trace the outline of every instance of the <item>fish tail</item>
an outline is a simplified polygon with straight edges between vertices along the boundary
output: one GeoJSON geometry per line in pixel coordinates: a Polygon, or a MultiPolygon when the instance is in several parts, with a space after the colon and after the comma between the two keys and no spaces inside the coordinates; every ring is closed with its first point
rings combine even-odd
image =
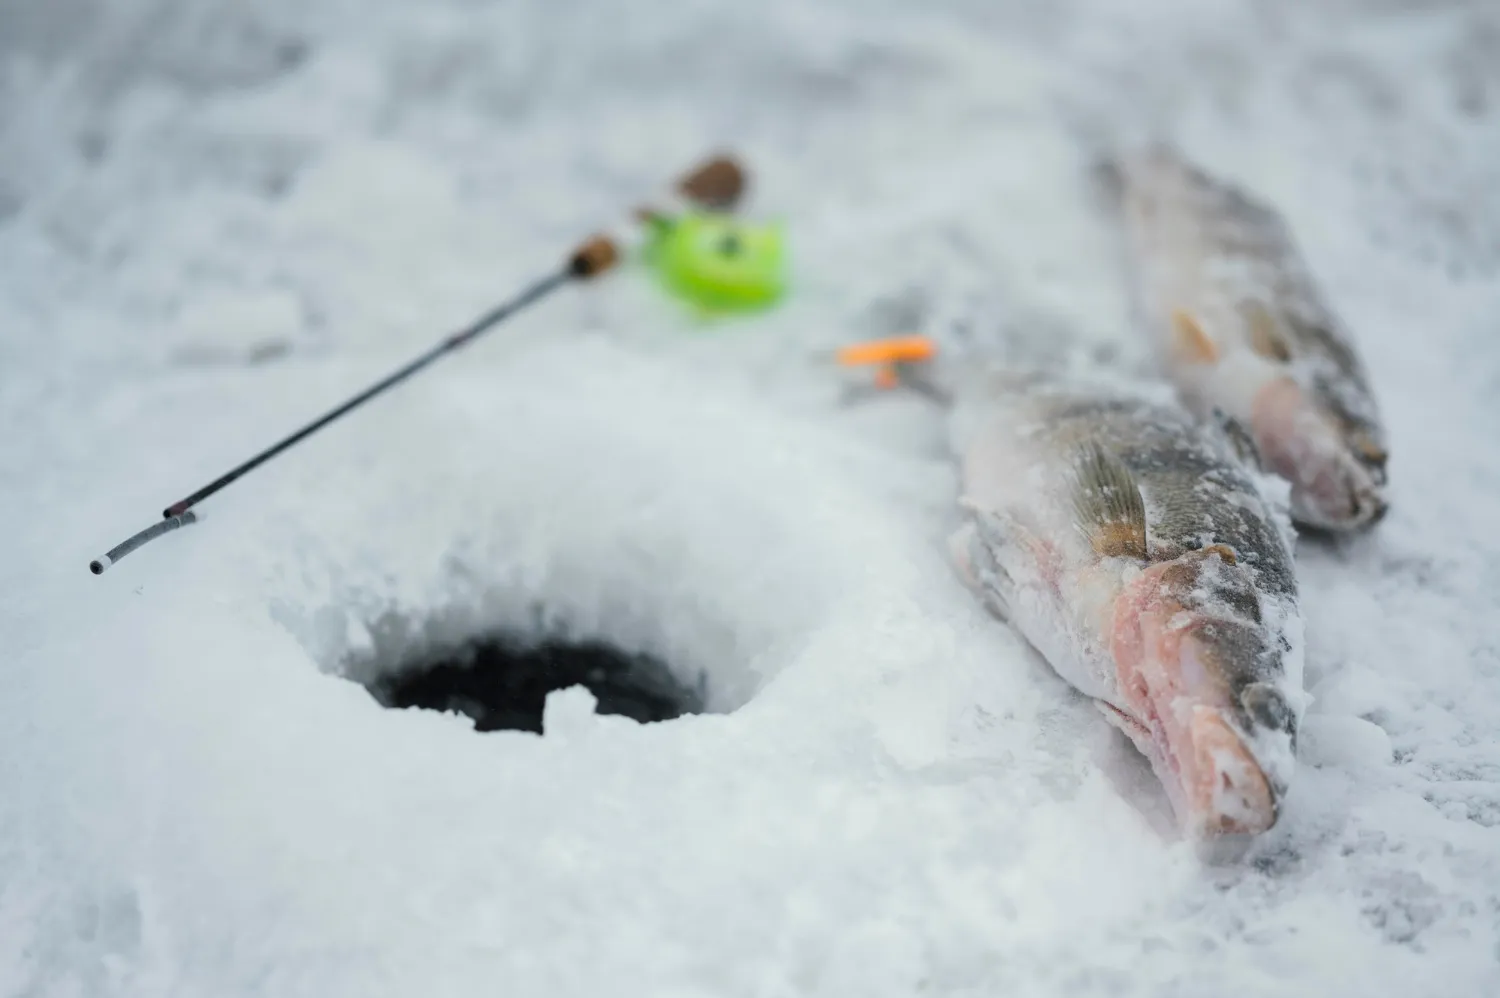
{"type": "Polygon", "coordinates": [[[1174,149],[1176,145],[1164,120],[1138,120],[1135,115],[1121,115],[1117,109],[1085,101],[1065,104],[1064,119],[1077,147],[1089,191],[1108,209],[1118,208],[1125,196],[1126,180],[1131,164],[1156,154],[1174,149]]]}

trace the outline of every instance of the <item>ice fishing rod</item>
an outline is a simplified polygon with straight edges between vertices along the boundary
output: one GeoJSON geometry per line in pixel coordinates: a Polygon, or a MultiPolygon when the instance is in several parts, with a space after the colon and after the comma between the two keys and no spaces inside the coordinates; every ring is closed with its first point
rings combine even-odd
{"type": "MultiPolygon", "coordinates": [[[[525,308],[570,282],[591,279],[612,268],[620,257],[621,245],[631,239],[634,231],[617,230],[593,235],[577,247],[558,270],[540,279],[376,383],[163,511],[162,519],[134,535],[90,563],[90,571],[98,576],[114,563],[154,539],[197,521],[193,507],[344,415],[405,380],[443,356],[463,346],[525,308]]],[[[745,174],[737,162],[728,155],[711,158],[677,181],[667,199],[716,210],[732,208],[744,190],[745,174]]],[[[639,210],[638,214],[658,214],[655,208],[639,210]]]]}

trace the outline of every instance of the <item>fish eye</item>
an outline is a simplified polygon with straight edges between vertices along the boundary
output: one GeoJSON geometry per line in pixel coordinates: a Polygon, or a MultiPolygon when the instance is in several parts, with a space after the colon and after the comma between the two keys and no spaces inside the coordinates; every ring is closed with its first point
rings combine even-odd
{"type": "Polygon", "coordinates": [[[1259,727],[1294,734],[1295,720],[1293,712],[1284,695],[1270,685],[1263,683],[1251,683],[1246,686],[1239,696],[1240,703],[1252,721],[1259,727]]]}

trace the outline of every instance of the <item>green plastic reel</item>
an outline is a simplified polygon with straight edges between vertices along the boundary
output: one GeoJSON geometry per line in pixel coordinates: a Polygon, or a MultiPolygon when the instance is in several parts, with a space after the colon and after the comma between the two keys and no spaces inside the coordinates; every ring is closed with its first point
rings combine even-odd
{"type": "Polygon", "coordinates": [[[708,312],[754,311],[768,307],[780,299],[786,288],[784,243],[781,223],[749,224],[723,213],[694,211],[672,218],[658,216],[649,220],[652,231],[645,250],[645,260],[656,270],[668,291],[708,312]]]}

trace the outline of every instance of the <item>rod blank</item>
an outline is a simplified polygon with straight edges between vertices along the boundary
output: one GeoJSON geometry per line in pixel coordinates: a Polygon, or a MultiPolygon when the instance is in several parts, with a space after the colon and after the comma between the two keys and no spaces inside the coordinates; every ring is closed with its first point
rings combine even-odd
{"type": "Polygon", "coordinates": [[[575,276],[572,269],[565,269],[540,280],[506,303],[493,309],[460,331],[450,336],[409,363],[312,422],[164,510],[164,518],[179,515],[348,412],[415,374],[445,354],[458,348],[529,304],[541,298],[575,276]]]}
{"type": "Polygon", "coordinates": [[[100,575],[115,562],[155,538],[196,521],[192,507],[350,411],[412,376],[442,356],[459,348],[528,305],[542,298],[571,280],[591,277],[609,267],[615,261],[612,253],[604,260],[595,239],[574,255],[562,269],[534,283],[512,299],[486,313],[463,329],[449,336],[423,354],[358,394],[189,495],[166,508],[161,521],[139,532],[89,564],[91,573],[100,575]],[[594,246],[593,254],[585,259],[584,250],[594,246]]]}
{"type": "MultiPolygon", "coordinates": [[[[197,521],[191,508],[350,411],[405,380],[449,352],[454,351],[527,306],[543,298],[572,280],[589,280],[611,269],[620,259],[620,249],[608,235],[595,235],[576,247],[563,266],[443,340],[393,373],[164,510],[162,520],[134,535],[90,564],[90,572],[99,576],[116,561],[155,538],[197,521]]],[[[677,181],[676,192],[694,203],[722,209],[734,206],[743,191],[745,174],[731,157],[720,156],[710,159],[677,181]]]]}

